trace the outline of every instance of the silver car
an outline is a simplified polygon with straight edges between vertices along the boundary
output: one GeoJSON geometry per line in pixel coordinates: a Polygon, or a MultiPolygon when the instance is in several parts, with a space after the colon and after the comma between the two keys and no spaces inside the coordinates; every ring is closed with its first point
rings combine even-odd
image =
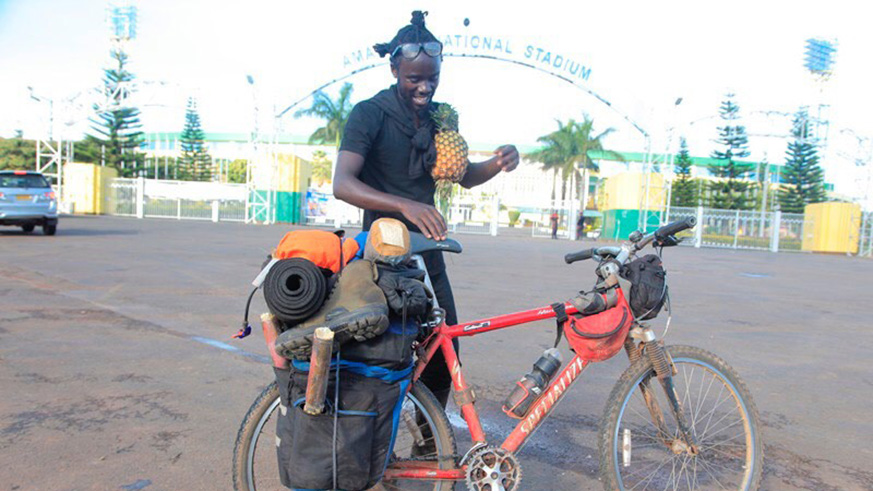
{"type": "Polygon", "coordinates": [[[24,232],[32,232],[37,225],[41,226],[45,235],[54,235],[57,229],[58,217],[56,196],[49,183],[43,175],[37,172],[23,171],[0,171],[0,225],[20,226],[24,232]]]}

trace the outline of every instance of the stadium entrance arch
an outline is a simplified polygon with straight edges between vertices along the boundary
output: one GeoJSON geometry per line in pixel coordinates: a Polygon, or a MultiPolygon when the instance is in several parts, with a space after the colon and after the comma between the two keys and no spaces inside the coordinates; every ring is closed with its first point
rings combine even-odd
{"type": "MultiPolygon", "coordinates": [[[[440,39],[444,44],[443,57],[482,59],[523,67],[566,82],[585,93],[617,115],[642,136],[646,147],[646,176],[652,164],[651,138],[649,132],[637,121],[615,106],[603,96],[590,88],[587,83],[593,71],[590,66],[563,52],[549,49],[536,43],[527,43],[506,37],[468,34],[469,33],[444,35],[440,39]]],[[[388,61],[379,57],[370,46],[351,50],[343,55],[342,71],[336,76],[316,87],[303,97],[293,101],[274,115],[277,121],[282,119],[318,92],[361,73],[376,68],[387,66],[388,61]]],[[[257,200],[246,205],[253,208],[246,216],[273,216],[270,211],[271,203],[258,194],[249,192],[250,200],[257,200]]],[[[646,204],[650,192],[648,179],[646,179],[646,204]]],[[[648,223],[649,217],[644,217],[641,212],[641,222],[648,223]]]]}

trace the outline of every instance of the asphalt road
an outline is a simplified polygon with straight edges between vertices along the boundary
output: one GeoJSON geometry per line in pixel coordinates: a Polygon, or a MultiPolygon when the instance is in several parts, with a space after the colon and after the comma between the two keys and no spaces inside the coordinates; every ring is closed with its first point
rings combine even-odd
{"type": "MultiPolygon", "coordinates": [[[[55,238],[0,228],[0,490],[230,489],[231,447],[241,418],[272,373],[263,361],[266,350],[259,336],[229,342],[240,322],[249,282],[288,227],[96,217],[63,217],[55,238]],[[214,339],[240,348],[232,352],[209,343],[214,339]]],[[[762,417],[766,461],[764,489],[873,489],[873,417],[873,375],[870,292],[873,261],[839,256],[675,248],[665,252],[675,313],[668,343],[695,345],[718,353],[738,370],[751,390],[762,417]]],[[[466,252],[447,259],[461,318],[469,320],[546,305],[593,284],[592,264],[565,266],[561,257],[580,244],[544,239],[459,235],[466,252]]],[[[521,453],[525,489],[598,489],[595,429],[609,391],[628,361],[621,355],[591,368],[521,453]]],[[[477,388],[485,429],[499,442],[513,426],[498,408],[514,382],[554,340],[554,325],[550,322],[464,339],[461,352],[468,380],[477,388]]],[[[259,297],[253,307],[253,319],[266,308],[259,297]]]]}

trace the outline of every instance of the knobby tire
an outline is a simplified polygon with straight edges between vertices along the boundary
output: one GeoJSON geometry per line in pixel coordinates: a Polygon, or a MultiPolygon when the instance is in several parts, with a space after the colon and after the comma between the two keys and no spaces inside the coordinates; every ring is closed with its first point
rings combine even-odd
{"type": "Polygon", "coordinates": [[[687,346],[670,346],[668,350],[678,373],[673,378],[677,385],[676,392],[701,452],[693,457],[686,453],[674,453],[662,441],[641,393],[640,386],[647,383],[651,393],[655,397],[672,434],[667,438],[677,436],[676,424],[664,391],[646,357],[639,360],[624,372],[612,390],[601,418],[598,440],[601,479],[605,490],[658,489],[707,489],[757,490],[760,485],[763,466],[763,450],[758,413],[749,391],[733,368],[716,355],[701,349],[687,346]]]}
{"type": "MultiPolygon", "coordinates": [[[[274,435],[276,421],[274,417],[279,408],[279,393],[275,380],[261,392],[248,411],[238,431],[233,454],[233,482],[235,491],[254,491],[266,489],[284,489],[279,482],[274,440],[263,435],[274,435]],[[268,463],[261,459],[271,459],[268,463]],[[259,473],[257,469],[266,469],[259,473]]],[[[404,399],[404,410],[414,411],[433,436],[437,454],[432,460],[438,461],[440,468],[447,469],[455,466],[456,443],[453,431],[445,412],[433,394],[421,382],[416,382],[404,399]]],[[[454,482],[446,481],[403,480],[395,482],[384,481],[380,484],[386,491],[430,489],[437,491],[450,491],[454,489],[454,482]]],[[[398,437],[395,446],[396,457],[389,463],[389,467],[412,457],[405,454],[406,448],[402,448],[406,431],[402,420],[398,427],[398,437]]],[[[421,460],[420,456],[409,460],[421,460]]]]}

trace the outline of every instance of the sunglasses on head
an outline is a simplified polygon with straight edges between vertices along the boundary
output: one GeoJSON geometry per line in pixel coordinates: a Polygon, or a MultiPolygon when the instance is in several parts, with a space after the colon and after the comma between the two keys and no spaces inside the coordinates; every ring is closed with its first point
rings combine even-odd
{"type": "Polygon", "coordinates": [[[407,43],[399,45],[393,52],[391,56],[393,57],[400,54],[405,58],[410,60],[415,59],[423,50],[429,57],[435,57],[440,55],[442,51],[442,46],[439,42],[431,41],[433,42],[417,43],[407,43]]]}

